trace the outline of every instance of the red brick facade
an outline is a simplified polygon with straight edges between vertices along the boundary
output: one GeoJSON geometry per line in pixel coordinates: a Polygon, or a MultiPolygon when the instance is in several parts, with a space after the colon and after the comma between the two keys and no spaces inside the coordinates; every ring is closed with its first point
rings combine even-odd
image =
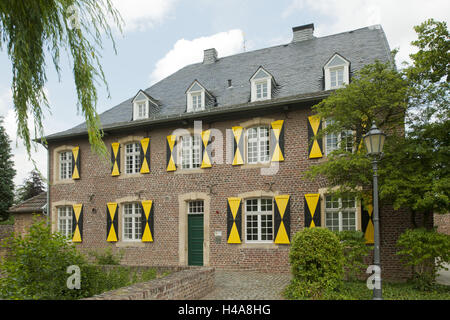
{"type": "MultiPolygon", "coordinates": [[[[105,143],[109,147],[111,143],[129,136],[150,137],[150,173],[126,177],[123,173],[118,177],[111,177],[111,163],[92,153],[87,138],[50,143],[51,165],[51,177],[50,200],[53,214],[58,203],[82,203],[84,207],[83,220],[83,240],[79,247],[83,251],[111,247],[115,250],[124,250],[123,262],[132,265],[164,265],[171,266],[187,264],[180,256],[183,251],[180,232],[185,226],[180,226],[180,195],[198,193],[202,200],[208,201],[208,235],[205,239],[204,254],[208,256],[207,265],[223,269],[256,270],[271,272],[289,272],[288,254],[290,245],[246,244],[244,238],[242,244],[227,244],[227,198],[253,192],[260,192],[265,195],[270,194],[290,195],[290,238],[304,227],[304,195],[310,193],[318,193],[319,188],[327,187],[324,181],[310,181],[303,178],[304,169],[324,159],[308,159],[308,141],[307,118],[311,113],[310,107],[297,107],[288,111],[277,105],[273,110],[282,110],[271,114],[254,116],[272,120],[284,120],[284,155],[285,161],[280,163],[279,170],[275,175],[261,175],[260,167],[242,166],[233,166],[229,164],[214,164],[212,168],[170,172],[166,172],[166,139],[177,127],[162,127],[139,132],[129,132],[118,135],[109,134],[105,138],[105,143]],[[118,243],[110,243],[106,241],[106,204],[117,199],[129,199],[154,200],[154,241],[149,243],[139,243],[129,246],[120,239],[118,243]],[[63,146],[80,147],[81,178],[67,183],[55,183],[54,156],[55,149],[63,146]],[[215,234],[218,230],[223,234],[220,243],[216,243],[215,234]]],[[[383,273],[385,278],[403,278],[409,273],[401,267],[398,259],[395,255],[395,243],[400,233],[410,226],[409,214],[384,208],[381,213],[381,245],[383,273]]],[[[253,118],[249,117],[210,123],[203,123],[203,129],[214,128],[220,130],[225,138],[225,131],[253,118]]],[[[179,124],[181,128],[193,128],[193,126],[179,124]]],[[[227,150],[224,139],[223,143],[224,157],[227,150]]],[[[246,226],[242,218],[242,229],[246,226]]]]}

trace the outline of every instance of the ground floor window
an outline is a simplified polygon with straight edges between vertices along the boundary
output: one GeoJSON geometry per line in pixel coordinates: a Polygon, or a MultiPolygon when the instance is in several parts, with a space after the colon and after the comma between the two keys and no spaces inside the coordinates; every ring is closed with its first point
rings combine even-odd
{"type": "Polygon", "coordinates": [[[357,230],[356,218],[357,220],[356,198],[352,196],[345,196],[341,198],[333,197],[328,194],[325,198],[325,223],[326,227],[332,231],[357,230]]]}
{"type": "Polygon", "coordinates": [[[189,201],[188,204],[188,214],[203,214],[204,212],[204,204],[203,200],[198,200],[194,201],[189,201]]]}
{"type": "Polygon", "coordinates": [[[140,203],[128,203],[123,206],[123,239],[126,241],[141,240],[141,217],[142,211],[140,203]]]}
{"type": "Polygon", "coordinates": [[[63,235],[67,237],[71,237],[72,233],[72,207],[70,206],[63,206],[57,208],[58,216],[58,232],[63,235]]]}
{"type": "Polygon", "coordinates": [[[246,242],[252,243],[253,242],[273,242],[273,198],[254,198],[252,199],[247,199],[245,202],[245,222],[246,242]]]}

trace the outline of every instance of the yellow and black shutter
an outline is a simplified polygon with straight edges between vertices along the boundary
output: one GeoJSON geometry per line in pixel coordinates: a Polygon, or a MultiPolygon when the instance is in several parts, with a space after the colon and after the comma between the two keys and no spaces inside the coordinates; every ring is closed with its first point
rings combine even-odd
{"type": "Polygon", "coordinates": [[[107,203],[107,210],[106,214],[107,224],[107,233],[106,237],[108,242],[117,242],[118,240],[118,205],[117,203],[109,202],[111,203],[107,203]]]}
{"type": "Polygon", "coordinates": [[[323,158],[323,148],[322,139],[318,139],[317,135],[321,129],[322,125],[322,122],[320,117],[316,115],[308,117],[308,156],[310,159],[319,158],[323,158]]]}
{"type": "Polygon", "coordinates": [[[141,241],[144,242],[153,242],[154,238],[154,216],[153,201],[149,200],[146,200],[141,202],[141,213],[142,211],[141,220],[141,241]]]}
{"type": "Polygon", "coordinates": [[[142,174],[149,173],[150,171],[150,140],[149,138],[145,138],[140,141],[140,144],[141,148],[140,153],[141,164],[140,173],[142,174]]]}
{"type": "Polygon", "coordinates": [[[234,135],[233,146],[233,160],[232,164],[233,166],[238,165],[243,165],[244,163],[244,132],[243,127],[237,126],[233,127],[232,126],[233,137],[234,135]]]}
{"type": "Polygon", "coordinates": [[[111,170],[111,175],[114,176],[119,176],[120,174],[120,143],[115,142],[117,143],[111,143],[111,161],[112,165],[111,170]]]}
{"type": "Polygon", "coordinates": [[[211,130],[207,130],[202,132],[201,136],[202,140],[202,161],[201,168],[208,168],[212,167],[211,152],[211,141],[212,143],[211,136],[211,130]]]}
{"type": "Polygon", "coordinates": [[[76,147],[72,149],[72,179],[75,180],[80,179],[80,150],[78,145],[77,147],[76,147]]]}
{"type": "Polygon", "coordinates": [[[320,210],[321,212],[320,201],[320,194],[305,194],[304,196],[305,206],[304,210],[305,214],[305,227],[309,228],[320,227],[321,223],[321,217],[320,210]]]}
{"type": "Polygon", "coordinates": [[[280,195],[275,197],[275,204],[274,217],[275,229],[274,242],[277,244],[290,244],[290,195],[280,195]]]}
{"type": "Polygon", "coordinates": [[[72,207],[72,242],[82,242],[83,232],[83,205],[81,204],[74,204],[72,207]]]}
{"type": "Polygon", "coordinates": [[[372,200],[371,197],[369,202],[361,201],[362,202],[361,209],[361,227],[367,244],[373,244],[374,242],[374,231],[373,218],[372,213],[373,215],[373,209],[372,200]]]}
{"type": "Polygon", "coordinates": [[[233,244],[237,244],[241,243],[241,233],[242,217],[242,213],[241,198],[228,198],[227,201],[227,242],[233,244]]]}
{"type": "Polygon", "coordinates": [[[280,162],[284,161],[284,120],[279,120],[271,123],[271,147],[270,158],[272,162],[280,162]]]}
{"type": "Polygon", "coordinates": [[[166,148],[166,158],[167,166],[166,171],[176,171],[177,169],[176,163],[177,161],[177,139],[176,135],[169,135],[168,137],[167,135],[166,148]]]}

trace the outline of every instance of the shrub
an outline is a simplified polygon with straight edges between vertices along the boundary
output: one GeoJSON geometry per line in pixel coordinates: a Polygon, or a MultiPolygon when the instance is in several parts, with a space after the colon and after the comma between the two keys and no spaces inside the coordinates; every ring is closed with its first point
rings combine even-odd
{"type": "Polygon", "coordinates": [[[291,285],[291,290],[295,291],[294,295],[298,298],[302,297],[305,298],[319,299],[330,294],[342,285],[344,273],[344,263],[343,248],[337,236],[329,230],[324,228],[305,228],[294,236],[289,255],[289,259],[294,279],[291,285]]]}
{"type": "Polygon", "coordinates": [[[362,274],[366,270],[367,266],[364,262],[364,258],[368,255],[370,248],[366,244],[366,239],[364,238],[364,234],[360,231],[341,231],[336,233],[343,247],[343,251],[345,260],[344,264],[348,279],[353,281],[357,279],[358,275],[362,274]]]}
{"type": "Polygon", "coordinates": [[[402,262],[407,266],[412,266],[414,271],[413,281],[416,287],[423,290],[427,290],[434,286],[436,281],[437,273],[440,269],[448,270],[444,264],[450,262],[450,236],[444,234],[438,233],[434,230],[428,230],[421,228],[419,229],[408,229],[398,238],[397,245],[400,249],[397,254],[401,256],[402,262]]]}
{"type": "Polygon", "coordinates": [[[89,254],[90,256],[94,257],[95,261],[96,264],[101,265],[120,265],[120,261],[121,261],[123,257],[123,253],[124,252],[120,251],[116,254],[113,253],[110,247],[109,247],[102,251],[90,251],[89,254]]]}

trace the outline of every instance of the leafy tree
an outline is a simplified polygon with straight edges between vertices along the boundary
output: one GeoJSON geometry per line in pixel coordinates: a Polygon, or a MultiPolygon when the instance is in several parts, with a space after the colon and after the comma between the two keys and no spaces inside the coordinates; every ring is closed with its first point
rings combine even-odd
{"type": "Polygon", "coordinates": [[[16,0],[14,1],[0,1],[0,49],[4,48],[12,63],[12,92],[18,127],[17,131],[18,137],[22,139],[30,156],[31,144],[30,132],[27,121],[29,116],[33,118],[35,126],[35,135],[44,136],[42,121],[44,107],[50,108],[44,89],[47,80],[46,73],[46,53],[51,56],[55,69],[60,77],[60,60],[61,50],[67,51],[71,60],[78,101],[78,108],[85,117],[89,136],[89,140],[93,148],[101,154],[106,155],[106,148],[102,140],[99,117],[96,111],[97,95],[96,82],[103,82],[109,91],[99,59],[99,49],[102,49],[102,39],[106,37],[111,39],[115,51],[115,45],[110,27],[108,23],[112,21],[121,30],[122,21],[118,13],[113,7],[110,0],[63,0],[41,1],[16,0]]]}
{"type": "Polygon", "coordinates": [[[40,194],[45,191],[45,187],[42,179],[40,173],[36,170],[32,170],[29,174],[29,178],[25,179],[23,185],[20,186],[17,191],[17,202],[21,202],[31,198],[40,194]]]}
{"type": "Polygon", "coordinates": [[[361,142],[362,137],[370,128],[373,121],[388,134],[379,167],[380,201],[393,204],[395,208],[406,207],[412,209],[413,225],[417,213],[427,216],[436,212],[445,213],[450,210],[450,179],[448,163],[450,163],[449,136],[449,106],[448,63],[449,33],[445,23],[429,20],[414,28],[418,34],[418,40],[412,43],[420,50],[411,56],[413,63],[398,71],[388,63],[384,64],[377,62],[362,69],[348,86],[335,92],[329,97],[312,108],[324,119],[333,119],[334,123],[322,130],[322,135],[329,133],[337,134],[346,130],[354,131],[353,152],[348,152],[342,147],[327,157],[327,161],[314,166],[307,172],[306,177],[326,177],[330,187],[338,186],[337,194],[352,191],[362,198],[371,187],[372,181],[371,160],[366,155],[365,147],[361,142]]]}
{"type": "Polygon", "coordinates": [[[8,210],[13,203],[14,199],[14,184],[13,180],[16,173],[13,162],[9,138],[3,126],[3,119],[4,118],[0,117],[0,221],[8,220],[9,215],[8,210]]]}

